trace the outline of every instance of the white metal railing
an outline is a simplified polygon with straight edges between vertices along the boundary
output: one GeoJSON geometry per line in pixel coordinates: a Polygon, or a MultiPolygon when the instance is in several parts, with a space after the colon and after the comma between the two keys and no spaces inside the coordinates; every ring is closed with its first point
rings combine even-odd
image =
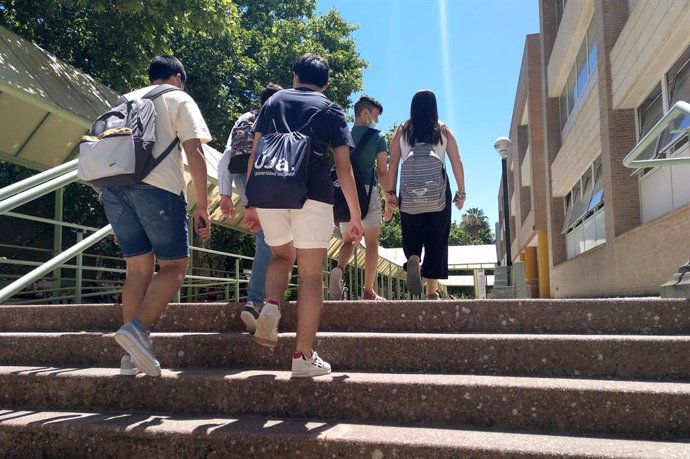
{"type": "MultiPolygon", "coordinates": [[[[636,159],[645,151],[645,149],[653,143],[671,123],[681,116],[690,116],[690,103],[682,101],[678,101],[670,109],[657,123],[637,144],[623,160],[623,166],[636,169],[644,168],[675,165],[690,164],[690,157],[659,158],[640,160],[636,159]]],[[[690,133],[690,127],[680,131],[686,131],[686,135],[690,133]]]]}

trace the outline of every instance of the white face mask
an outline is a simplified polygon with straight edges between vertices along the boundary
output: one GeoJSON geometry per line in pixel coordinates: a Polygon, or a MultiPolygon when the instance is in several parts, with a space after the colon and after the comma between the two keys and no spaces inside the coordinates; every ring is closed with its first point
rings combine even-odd
{"type": "Polygon", "coordinates": [[[373,129],[375,129],[377,125],[377,124],[372,117],[370,119],[367,124],[367,127],[373,129]]]}

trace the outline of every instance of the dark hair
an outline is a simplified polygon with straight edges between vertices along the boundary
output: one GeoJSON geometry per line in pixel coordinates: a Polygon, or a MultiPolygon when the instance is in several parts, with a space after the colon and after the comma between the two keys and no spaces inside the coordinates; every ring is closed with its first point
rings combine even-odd
{"type": "Polygon", "coordinates": [[[315,54],[307,53],[299,57],[292,66],[292,71],[298,76],[300,83],[311,84],[321,87],[325,86],[328,82],[329,74],[329,66],[327,61],[323,58],[315,54]]]}
{"type": "Polygon", "coordinates": [[[285,89],[281,86],[273,83],[269,83],[262,91],[260,95],[260,104],[261,106],[274,94],[279,91],[285,89]]]}
{"type": "Polygon", "coordinates": [[[380,115],[383,113],[383,106],[378,100],[371,96],[366,95],[362,95],[354,105],[355,116],[359,116],[363,109],[367,109],[371,110],[374,108],[378,109],[380,115]]]}
{"type": "Polygon", "coordinates": [[[186,72],[181,62],[176,57],[169,55],[160,55],[155,57],[151,63],[149,69],[149,78],[150,82],[158,80],[165,80],[177,74],[181,75],[182,82],[185,83],[186,79],[186,72]]]}
{"type": "Polygon", "coordinates": [[[407,140],[410,145],[414,145],[417,143],[423,143],[438,144],[441,140],[437,103],[435,95],[431,90],[420,90],[412,98],[409,123],[405,125],[405,132],[407,140]]]}

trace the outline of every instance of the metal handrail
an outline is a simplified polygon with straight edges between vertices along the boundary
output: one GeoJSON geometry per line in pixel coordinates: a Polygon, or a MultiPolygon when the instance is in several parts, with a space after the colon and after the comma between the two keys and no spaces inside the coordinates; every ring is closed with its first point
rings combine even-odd
{"type": "Polygon", "coordinates": [[[32,188],[47,181],[77,169],[78,165],[78,159],[73,160],[52,168],[23,180],[0,189],[0,201],[4,200],[14,195],[32,188]]]}
{"type": "Polygon", "coordinates": [[[4,302],[8,298],[55,269],[59,267],[73,257],[82,252],[108,235],[112,234],[112,225],[108,225],[68,249],[20,278],[1,290],[0,291],[0,303],[4,302]]]}
{"type": "MultiPolygon", "coordinates": [[[[690,164],[690,157],[670,158],[663,158],[640,160],[636,159],[661,134],[663,130],[670,126],[671,122],[681,115],[690,116],[690,103],[682,101],[677,101],[670,109],[657,123],[637,144],[623,160],[623,165],[626,167],[636,169],[644,168],[685,164],[690,164]]],[[[690,127],[686,130],[690,133],[690,127]]]]}
{"type": "Polygon", "coordinates": [[[73,170],[34,187],[20,192],[10,197],[0,201],[0,216],[39,197],[54,191],[67,185],[77,180],[77,171],[73,170]]]}

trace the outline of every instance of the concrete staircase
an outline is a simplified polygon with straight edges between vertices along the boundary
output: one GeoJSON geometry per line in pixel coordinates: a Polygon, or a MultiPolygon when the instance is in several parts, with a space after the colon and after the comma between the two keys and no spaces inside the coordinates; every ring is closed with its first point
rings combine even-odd
{"type": "Polygon", "coordinates": [[[278,348],[273,351],[255,345],[249,334],[241,333],[240,304],[172,304],[153,333],[155,348],[164,370],[161,378],[119,376],[120,350],[111,336],[120,323],[120,308],[112,305],[39,306],[0,306],[0,457],[240,457],[493,458],[497,457],[690,458],[690,337],[690,300],[617,299],[613,300],[497,300],[445,302],[330,302],[325,305],[317,349],[334,367],[334,374],[310,380],[290,380],[289,363],[294,341],[295,306],[285,306],[278,348]]]}

